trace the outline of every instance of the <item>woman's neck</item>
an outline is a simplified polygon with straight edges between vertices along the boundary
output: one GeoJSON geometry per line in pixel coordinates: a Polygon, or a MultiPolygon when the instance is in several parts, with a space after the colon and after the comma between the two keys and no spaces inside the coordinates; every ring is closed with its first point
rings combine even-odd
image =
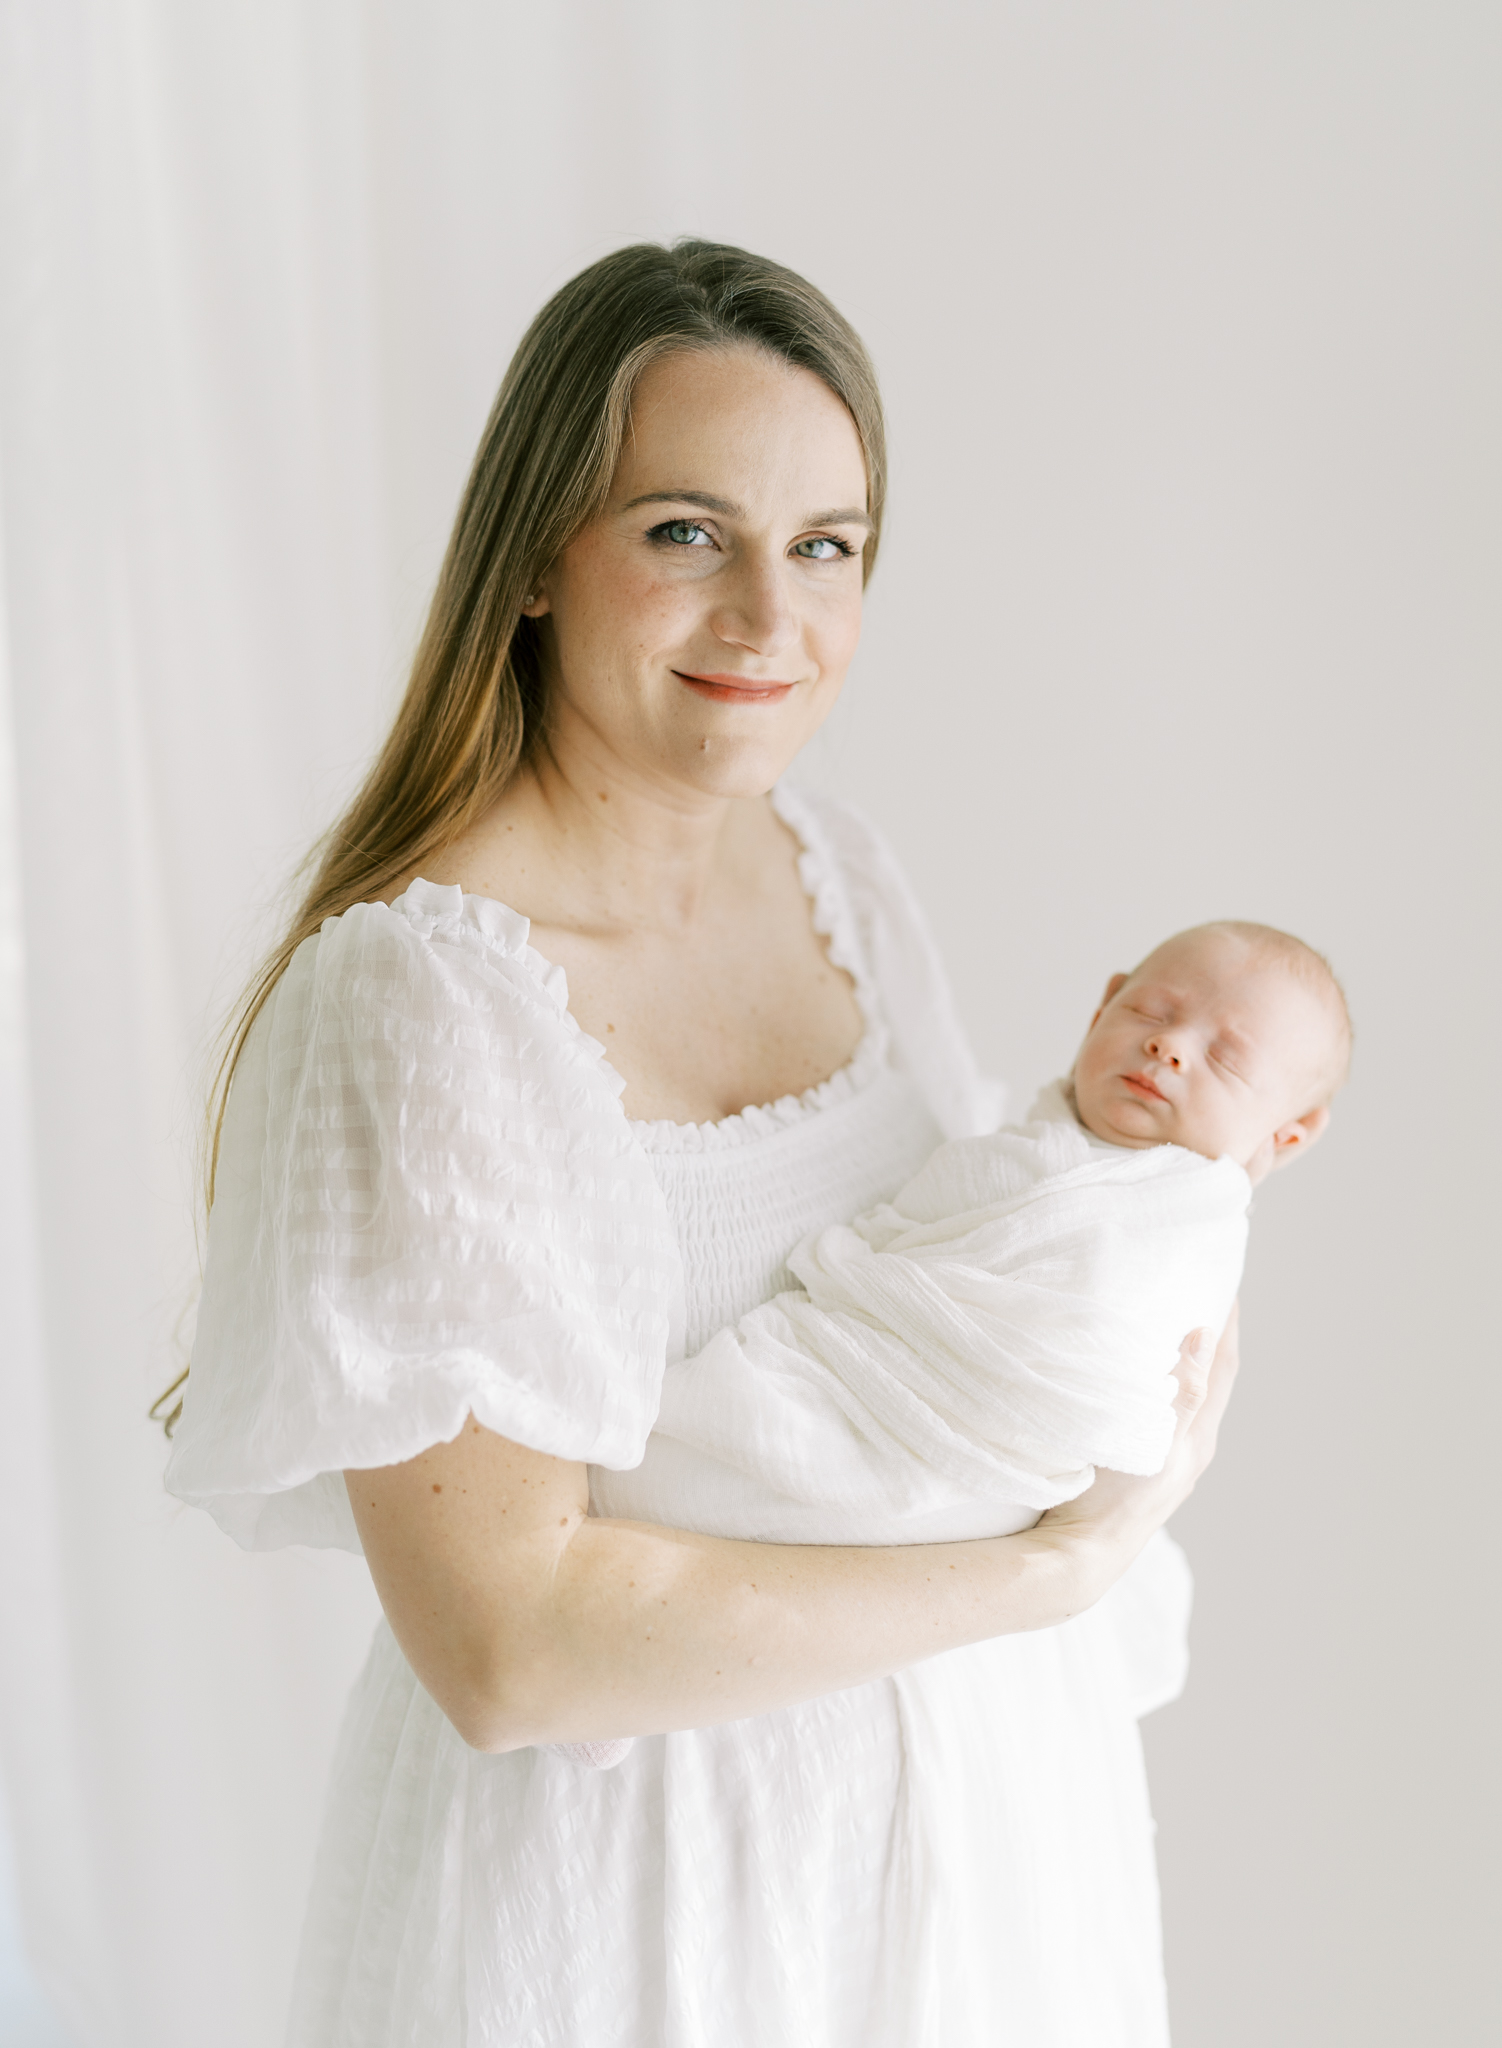
{"type": "Polygon", "coordinates": [[[695,789],[665,776],[641,772],[586,736],[540,746],[490,815],[424,869],[428,875],[507,902],[540,925],[686,935],[705,918],[746,867],[765,857],[768,839],[781,831],[762,796],[742,797],[695,789]]]}

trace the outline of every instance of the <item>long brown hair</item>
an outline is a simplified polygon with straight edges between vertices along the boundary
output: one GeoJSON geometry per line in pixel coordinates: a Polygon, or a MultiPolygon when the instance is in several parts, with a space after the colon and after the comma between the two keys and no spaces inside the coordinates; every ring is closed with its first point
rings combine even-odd
{"type": "MultiPolygon", "coordinates": [[[[497,801],[544,730],[546,707],[537,625],[521,609],[535,582],[606,501],[626,434],[635,384],[649,364],[671,352],[752,345],[816,374],[848,407],[863,446],[872,529],[864,551],[863,575],[874,566],[885,496],[885,428],[875,371],[858,335],[828,299],[795,272],[733,246],[688,239],[674,245],[638,244],[616,251],[582,271],[547,302],[524,336],[501,384],[464,490],[406,692],[391,731],[353,803],[308,857],[314,876],[285,936],[254,978],[228,1024],[207,1107],[204,1193],[211,1208],[225,1106],[245,1040],[297,948],[330,918],[374,897],[460,835],[497,801]]],[[[187,1376],[185,1371],[151,1411],[159,1415],[187,1376]]],[[[163,1419],[169,1433],[181,1410],[181,1399],[163,1419]]]]}

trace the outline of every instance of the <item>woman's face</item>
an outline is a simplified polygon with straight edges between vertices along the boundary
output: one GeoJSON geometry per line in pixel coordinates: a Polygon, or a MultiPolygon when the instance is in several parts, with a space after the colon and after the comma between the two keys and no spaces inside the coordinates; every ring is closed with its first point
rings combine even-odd
{"type": "Polygon", "coordinates": [[[859,638],[863,548],[868,532],[865,467],[857,431],[843,404],[816,375],[749,347],[711,353],[677,353],[650,365],[637,386],[625,448],[604,513],[576,538],[541,579],[531,615],[549,618],[550,733],[555,754],[651,786],[675,785],[720,797],[764,793],[833,708],[859,638]]]}

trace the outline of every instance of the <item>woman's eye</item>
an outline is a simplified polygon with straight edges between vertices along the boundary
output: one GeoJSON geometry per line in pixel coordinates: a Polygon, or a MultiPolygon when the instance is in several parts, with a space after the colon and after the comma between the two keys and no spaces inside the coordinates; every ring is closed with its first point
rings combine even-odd
{"type": "Polygon", "coordinates": [[[650,537],[678,547],[713,546],[713,538],[703,526],[696,522],[674,519],[651,529],[650,537]]]}
{"type": "Polygon", "coordinates": [[[796,543],[793,552],[805,559],[820,561],[829,561],[851,556],[855,551],[843,540],[829,536],[816,536],[796,543]]]}

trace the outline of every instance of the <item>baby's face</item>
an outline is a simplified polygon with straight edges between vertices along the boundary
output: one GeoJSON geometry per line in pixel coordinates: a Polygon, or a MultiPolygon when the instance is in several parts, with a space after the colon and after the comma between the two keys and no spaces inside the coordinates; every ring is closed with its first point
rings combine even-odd
{"type": "Polygon", "coordinates": [[[1115,976],[1081,1048],[1074,1075],[1078,1113],[1088,1129],[1105,1141],[1136,1149],[1168,1142],[1213,1158],[1230,1155],[1256,1180],[1319,1136],[1329,1112],[1316,1105],[1331,1056],[1335,1026],[1322,996],[1281,959],[1236,934],[1212,930],[1184,934],[1155,951],[1131,977],[1115,976]]]}

